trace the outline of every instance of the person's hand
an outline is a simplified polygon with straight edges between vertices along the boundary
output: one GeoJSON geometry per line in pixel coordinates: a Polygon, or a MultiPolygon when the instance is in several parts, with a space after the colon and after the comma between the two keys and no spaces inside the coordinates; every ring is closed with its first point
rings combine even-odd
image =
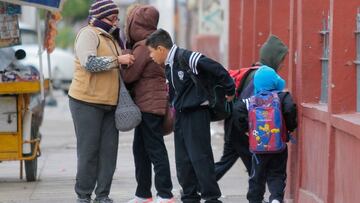
{"type": "Polygon", "coordinates": [[[133,65],[131,64],[133,64],[135,59],[133,55],[129,54],[126,54],[118,56],[118,60],[119,64],[133,65]]]}
{"type": "Polygon", "coordinates": [[[229,102],[230,102],[234,99],[235,95],[230,95],[232,96],[225,95],[225,97],[228,103],[229,102]]]}

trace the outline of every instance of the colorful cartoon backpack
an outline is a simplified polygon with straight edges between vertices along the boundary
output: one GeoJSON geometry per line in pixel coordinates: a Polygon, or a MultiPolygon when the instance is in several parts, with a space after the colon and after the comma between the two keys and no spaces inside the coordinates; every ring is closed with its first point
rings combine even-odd
{"type": "Polygon", "coordinates": [[[282,114],[281,107],[281,102],[277,91],[262,91],[249,98],[248,102],[249,136],[250,151],[256,154],[275,153],[280,152],[285,149],[286,145],[286,129],[282,114]]]}

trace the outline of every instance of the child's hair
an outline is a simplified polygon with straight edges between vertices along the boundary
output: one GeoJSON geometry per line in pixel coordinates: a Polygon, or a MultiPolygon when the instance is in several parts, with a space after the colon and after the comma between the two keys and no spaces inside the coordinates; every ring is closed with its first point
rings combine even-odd
{"type": "Polygon", "coordinates": [[[168,32],[160,28],[158,29],[150,35],[147,38],[146,42],[146,46],[149,46],[153,48],[157,48],[158,46],[162,46],[168,49],[172,49],[170,48],[174,45],[173,44],[171,37],[168,32]]]}

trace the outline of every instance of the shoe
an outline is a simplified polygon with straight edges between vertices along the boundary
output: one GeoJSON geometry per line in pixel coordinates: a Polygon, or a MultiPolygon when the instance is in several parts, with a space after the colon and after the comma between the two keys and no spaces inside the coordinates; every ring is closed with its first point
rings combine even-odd
{"type": "Polygon", "coordinates": [[[76,203],[91,203],[91,199],[89,198],[81,199],[83,198],[78,198],[76,201],[76,203]]]}
{"type": "Polygon", "coordinates": [[[111,199],[107,197],[105,198],[100,199],[96,199],[92,202],[95,203],[113,203],[115,202],[111,199]]]}
{"type": "Polygon", "coordinates": [[[272,203],[280,203],[280,201],[275,199],[270,202],[272,203]]]}
{"type": "Polygon", "coordinates": [[[175,203],[175,199],[173,198],[162,198],[158,196],[156,199],[156,202],[154,203],[175,203]]]}
{"type": "Polygon", "coordinates": [[[135,198],[127,202],[128,203],[154,203],[152,198],[142,198],[135,196],[135,198]]]}

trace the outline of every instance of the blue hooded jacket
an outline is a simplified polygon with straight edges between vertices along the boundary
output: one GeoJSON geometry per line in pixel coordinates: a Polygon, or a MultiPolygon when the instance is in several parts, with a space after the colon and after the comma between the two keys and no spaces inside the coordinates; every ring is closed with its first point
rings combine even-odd
{"type": "Polygon", "coordinates": [[[285,87],[285,81],[276,73],[274,69],[267,66],[263,65],[255,72],[254,79],[254,88],[255,94],[260,92],[261,91],[282,91],[285,87]]]}

